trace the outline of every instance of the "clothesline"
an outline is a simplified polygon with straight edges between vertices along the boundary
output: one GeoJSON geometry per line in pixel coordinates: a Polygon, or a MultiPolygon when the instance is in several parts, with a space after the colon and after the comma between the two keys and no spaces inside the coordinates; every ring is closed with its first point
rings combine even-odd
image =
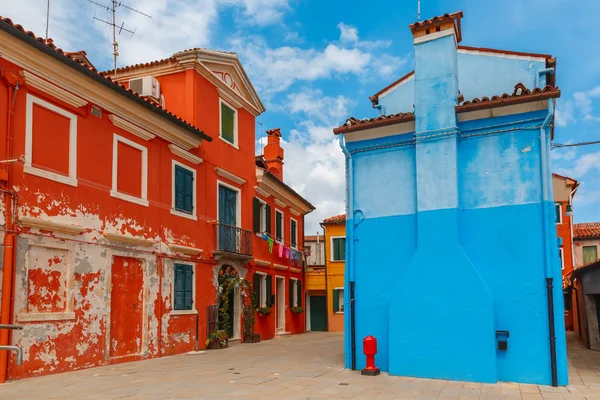
{"type": "Polygon", "coordinates": [[[277,242],[272,238],[264,233],[260,234],[261,238],[269,243],[269,252],[273,253],[275,243],[277,245],[276,254],[281,258],[290,260],[293,265],[295,263],[296,266],[300,265],[302,254],[303,253],[296,250],[285,246],[283,243],[277,242]]]}

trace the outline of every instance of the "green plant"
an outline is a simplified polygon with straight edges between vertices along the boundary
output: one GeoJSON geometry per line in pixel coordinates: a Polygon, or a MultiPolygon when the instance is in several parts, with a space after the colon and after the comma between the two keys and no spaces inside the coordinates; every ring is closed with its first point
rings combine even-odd
{"type": "Polygon", "coordinates": [[[228,336],[226,331],[222,330],[219,330],[212,332],[208,337],[206,341],[206,346],[208,346],[211,342],[215,341],[219,342],[222,348],[223,348],[227,347],[228,343],[228,336]]]}
{"type": "Polygon", "coordinates": [[[291,309],[292,312],[297,314],[302,313],[304,312],[304,308],[302,307],[297,306],[293,306],[291,309]]]}
{"type": "Polygon", "coordinates": [[[271,312],[271,308],[269,307],[259,307],[256,310],[259,314],[264,315],[270,315],[271,312]]]}

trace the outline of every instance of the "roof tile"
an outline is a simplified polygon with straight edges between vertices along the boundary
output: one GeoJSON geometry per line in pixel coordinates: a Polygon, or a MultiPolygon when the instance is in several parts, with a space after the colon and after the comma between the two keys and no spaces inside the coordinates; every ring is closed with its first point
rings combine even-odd
{"type": "Polygon", "coordinates": [[[333,216],[329,218],[327,218],[322,222],[325,224],[345,224],[346,220],[346,214],[341,214],[339,215],[333,216]]]}
{"type": "Polygon", "coordinates": [[[589,238],[600,237],[600,222],[589,222],[585,223],[579,223],[573,225],[573,234],[574,238],[589,238]]]}

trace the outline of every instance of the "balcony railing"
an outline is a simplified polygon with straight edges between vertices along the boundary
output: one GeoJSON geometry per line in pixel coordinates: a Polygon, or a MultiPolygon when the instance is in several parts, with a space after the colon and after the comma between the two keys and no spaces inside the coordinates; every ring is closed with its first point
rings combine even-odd
{"type": "Polygon", "coordinates": [[[215,226],[215,239],[216,247],[215,252],[224,252],[245,257],[252,257],[252,250],[253,234],[251,231],[245,230],[239,227],[221,223],[217,223],[215,226]]]}

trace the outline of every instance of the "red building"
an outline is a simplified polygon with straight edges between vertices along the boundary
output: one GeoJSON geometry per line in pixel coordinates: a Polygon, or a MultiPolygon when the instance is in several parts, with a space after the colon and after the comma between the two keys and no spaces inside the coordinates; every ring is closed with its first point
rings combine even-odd
{"type": "MultiPolygon", "coordinates": [[[[184,51],[164,60],[118,69],[117,74],[97,72],[82,52],[69,53],[0,17],[0,155],[0,184],[3,197],[1,219],[4,237],[0,323],[17,323],[25,328],[21,331],[0,330],[0,343],[22,346],[24,363],[18,367],[5,351],[0,351],[0,381],[175,354],[204,348],[210,325],[209,309],[223,297],[218,292],[223,271],[230,271],[253,284],[259,306],[272,307],[271,315],[256,318],[255,329],[264,341],[280,334],[305,332],[303,315],[291,313],[292,306],[301,306],[304,295],[302,262],[296,251],[303,248],[304,216],[315,208],[283,182],[283,156],[278,129],[270,131],[264,157],[255,157],[255,117],[265,110],[236,54],[199,49],[184,51]],[[269,236],[274,238],[273,250],[269,251],[269,236]]],[[[237,290],[230,292],[230,338],[242,337],[241,297],[237,290]]]]}

